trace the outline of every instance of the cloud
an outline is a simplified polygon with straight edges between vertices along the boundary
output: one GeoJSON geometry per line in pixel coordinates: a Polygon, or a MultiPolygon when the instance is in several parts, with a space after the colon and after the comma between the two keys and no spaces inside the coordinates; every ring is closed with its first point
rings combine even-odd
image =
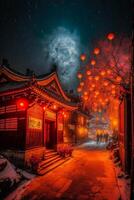
{"type": "Polygon", "coordinates": [[[62,27],[59,27],[51,33],[49,36],[45,36],[44,45],[44,50],[45,58],[50,65],[51,66],[52,64],[56,64],[58,68],[58,74],[61,81],[67,88],[71,88],[72,83],[76,84],[76,74],[80,64],[79,62],[80,48],[80,40],[78,35],[76,31],[72,32],[62,27]]]}

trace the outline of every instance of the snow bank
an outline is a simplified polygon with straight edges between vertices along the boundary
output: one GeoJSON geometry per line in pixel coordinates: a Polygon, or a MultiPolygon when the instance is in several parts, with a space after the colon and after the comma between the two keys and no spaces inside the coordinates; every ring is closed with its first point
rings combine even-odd
{"type": "Polygon", "coordinates": [[[6,158],[0,157],[0,166],[1,166],[5,163],[7,163],[5,167],[1,172],[0,170],[0,180],[3,180],[8,178],[10,179],[12,184],[11,183],[11,187],[14,183],[18,183],[21,177],[20,176],[15,170],[15,168],[6,158]]]}

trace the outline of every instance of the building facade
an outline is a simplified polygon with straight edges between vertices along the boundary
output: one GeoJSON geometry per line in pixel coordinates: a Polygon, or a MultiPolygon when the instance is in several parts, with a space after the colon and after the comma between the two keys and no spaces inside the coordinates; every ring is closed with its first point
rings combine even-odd
{"type": "Polygon", "coordinates": [[[32,155],[34,155],[43,160],[46,148],[54,149],[56,150],[58,144],[65,143],[71,143],[71,144],[76,142],[76,137],[80,139],[87,136],[87,121],[88,116],[81,113],[78,109],[77,104],[72,101],[65,93],[62,88],[58,79],[56,72],[51,73],[46,75],[39,76],[31,75],[24,75],[19,73],[15,71],[10,68],[3,65],[0,69],[0,150],[6,155],[14,160],[16,164],[21,165],[27,165],[32,155]],[[86,134],[83,136],[78,136],[79,132],[79,127],[83,128],[86,134]],[[79,118],[83,121],[82,124],[79,118]]]}

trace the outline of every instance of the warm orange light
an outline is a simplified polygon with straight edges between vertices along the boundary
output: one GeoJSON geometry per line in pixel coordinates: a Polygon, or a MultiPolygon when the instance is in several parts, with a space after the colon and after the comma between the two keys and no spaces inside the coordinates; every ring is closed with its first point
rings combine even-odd
{"type": "Polygon", "coordinates": [[[81,54],[80,56],[80,60],[83,61],[87,60],[86,59],[86,55],[85,54],[81,54]]]}
{"type": "Polygon", "coordinates": [[[87,80],[92,80],[94,78],[91,76],[87,78],[89,79],[87,80]]]}
{"type": "Polygon", "coordinates": [[[88,96],[86,96],[85,95],[84,100],[88,100],[88,96]]]}
{"type": "Polygon", "coordinates": [[[107,73],[104,71],[105,70],[101,71],[100,75],[101,73],[101,76],[103,76],[107,73]]]}
{"type": "Polygon", "coordinates": [[[24,98],[21,98],[17,100],[16,103],[18,109],[27,109],[28,107],[28,100],[24,98]]]}
{"type": "Polygon", "coordinates": [[[113,72],[111,70],[107,70],[107,74],[111,74],[113,72]]]}
{"type": "Polygon", "coordinates": [[[54,103],[53,108],[56,109],[57,109],[57,107],[54,103]]]}
{"type": "Polygon", "coordinates": [[[107,98],[106,97],[105,102],[108,102],[110,100],[107,98]]]}
{"type": "Polygon", "coordinates": [[[108,82],[106,80],[104,83],[104,86],[108,86],[108,82]]]}
{"type": "Polygon", "coordinates": [[[93,67],[96,63],[96,61],[95,60],[91,60],[91,64],[93,67]]]}
{"type": "Polygon", "coordinates": [[[46,106],[44,106],[43,108],[44,112],[46,110],[46,106]]]}
{"type": "Polygon", "coordinates": [[[95,95],[98,96],[99,95],[99,91],[95,91],[95,95]]]}
{"type": "Polygon", "coordinates": [[[86,91],[85,90],[84,95],[88,95],[88,92],[86,91]]]}
{"type": "Polygon", "coordinates": [[[95,48],[94,50],[94,54],[97,55],[100,53],[100,49],[99,48],[95,48]]]}
{"type": "Polygon", "coordinates": [[[80,80],[83,76],[80,72],[77,74],[77,76],[80,80]]]}
{"type": "Polygon", "coordinates": [[[101,78],[99,76],[95,76],[95,80],[97,81],[101,78]]]}
{"type": "Polygon", "coordinates": [[[114,95],[116,92],[117,91],[113,90],[110,92],[114,95]]]}
{"type": "Polygon", "coordinates": [[[91,75],[91,71],[89,70],[87,70],[86,73],[88,76],[91,75]]]}
{"type": "Polygon", "coordinates": [[[91,91],[95,90],[91,87],[88,89],[91,91]]]}
{"type": "Polygon", "coordinates": [[[90,86],[94,88],[95,86],[95,84],[93,84],[90,86]]]}
{"type": "Polygon", "coordinates": [[[107,35],[107,39],[111,41],[115,38],[115,34],[114,33],[110,33],[107,35]]]}
{"type": "Polygon", "coordinates": [[[115,85],[111,85],[111,87],[113,90],[116,86],[115,85]]]}
{"type": "Polygon", "coordinates": [[[80,82],[80,86],[84,86],[84,82],[82,82],[84,81],[80,82]]]}
{"type": "Polygon", "coordinates": [[[121,82],[122,78],[119,76],[117,76],[116,79],[117,82],[121,82]]]}
{"type": "Polygon", "coordinates": [[[81,86],[80,88],[79,86],[77,89],[77,92],[81,92],[82,90],[81,86]]]}

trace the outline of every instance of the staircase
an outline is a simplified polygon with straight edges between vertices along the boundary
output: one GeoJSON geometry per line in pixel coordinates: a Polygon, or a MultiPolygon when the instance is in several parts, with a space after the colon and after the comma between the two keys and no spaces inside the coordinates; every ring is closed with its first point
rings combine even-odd
{"type": "Polygon", "coordinates": [[[57,154],[57,152],[51,149],[46,149],[45,156],[45,160],[41,162],[38,169],[38,173],[39,175],[43,175],[49,172],[57,167],[61,165],[70,159],[68,158],[70,157],[64,158],[63,158],[57,154]]]}

